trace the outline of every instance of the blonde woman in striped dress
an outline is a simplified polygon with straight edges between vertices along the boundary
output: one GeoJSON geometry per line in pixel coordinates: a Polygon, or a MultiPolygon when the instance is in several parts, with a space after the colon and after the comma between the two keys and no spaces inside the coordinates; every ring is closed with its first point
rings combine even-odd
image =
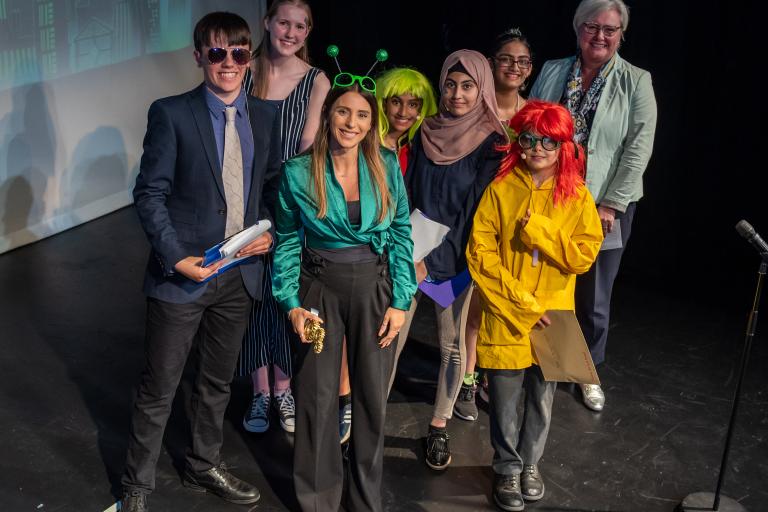
{"type": "MultiPolygon", "coordinates": [[[[309,5],[302,0],[275,0],[264,18],[264,35],[251,68],[245,78],[245,87],[250,94],[273,103],[280,110],[281,126],[282,158],[286,160],[305,150],[311,145],[320,123],[321,108],[331,84],[321,70],[309,64],[306,42],[312,28],[312,17],[309,5]]],[[[289,337],[290,327],[285,314],[280,311],[271,293],[272,263],[270,255],[265,265],[263,293],[261,300],[255,302],[244,341],[238,371],[239,375],[251,374],[253,385],[253,395],[251,406],[247,408],[243,422],[244,428],[251,432],[265,432],[269,427],[270,409],[275,408],[282,428],[288,432],[295,430],[295,407],[291,387],[292,367],[289,337]],[[270,386],[270,368],[273,375],[273,386],[270,386]]]]}

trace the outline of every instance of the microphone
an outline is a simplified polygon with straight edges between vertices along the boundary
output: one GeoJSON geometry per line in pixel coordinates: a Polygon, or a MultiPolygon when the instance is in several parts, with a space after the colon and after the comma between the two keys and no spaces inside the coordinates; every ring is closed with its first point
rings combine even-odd
{"type": "Polygon", "coordinates": [[[751,244],[762,255],[764,259],[768,259],[768,245],[755,230],[746,220],[740,220],[735,227],[736,231],[751,244]]]}

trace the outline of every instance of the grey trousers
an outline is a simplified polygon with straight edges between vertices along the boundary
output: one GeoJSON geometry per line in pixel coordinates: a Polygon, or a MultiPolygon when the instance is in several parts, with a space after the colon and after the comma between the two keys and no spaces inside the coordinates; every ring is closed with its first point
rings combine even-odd
{"type": "Polygon", "coordinates": [[[543,453],[551,421],[551,414],[556,382],[546,382],[538,366],[534,365],[526,369],[518,370],[486,370],[489,387],[490,411],[490,435],[494,453],[492,467],[496,474],[506,475],[521,474],[524,464],[538,464],[543,453]],[[524,394],[522,421],[518,416],[518,403],[524,394]]]}
{"type": "MultiPolygon", "coordinates": [[[[469,307],[472,286],[470,284],[447,309],[434,302],[438,330],[437,335],[439,343],[441,358],[433,416],[442,419],[447,420],[451,418],[454,404],[460,391],[466,364],[465,328],[467,315],[469,307]]],[[[397,339],[395,355],[395,361],[389,383],[390,391],[394,382],[398,361],[405,344],[417,306],[423,295],[420,291],[416,292],[411,305],[397,339]]]]}
{"type": "Polygon", "coordinates": [[[618,273],[622,256],[630,235],[635,210],[637,202],[629,203],[625,213],[617,212],[615,220],[621,224],[622,248],[601,251],[589,271],[577,277],[575,294],[576,314],[588,345],[595,365],[600,364],[604,362],[610,320],[610,307],[613,283],[618,273]]]}

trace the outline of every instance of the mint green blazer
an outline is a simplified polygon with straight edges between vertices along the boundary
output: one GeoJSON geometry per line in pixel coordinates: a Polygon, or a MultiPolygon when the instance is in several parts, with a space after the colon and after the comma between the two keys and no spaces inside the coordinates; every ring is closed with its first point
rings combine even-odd
{"type": "MultiPolygon", "coordinates": [[[[643,194],[642,176],[651,156],[657,117],[657,109],[650,73],[628,63],[617,54],[616,61],[603,89],[593,121],[586,149],[587,155],[586,185],[598,204],[624,212],[629,203],[639,200],[643,194]]],[[[529,97],[559,103],[564,93],[568,76],[576,57],[546,61],[530,93],[529,97]]]]}

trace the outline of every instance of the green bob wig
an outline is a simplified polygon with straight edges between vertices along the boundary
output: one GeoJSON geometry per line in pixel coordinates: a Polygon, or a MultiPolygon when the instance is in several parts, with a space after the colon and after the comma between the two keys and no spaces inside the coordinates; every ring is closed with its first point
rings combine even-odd
{"type": "Polygon", "coordinates": [[[407,141],[411,141],[420,126],[423,119],[436,114],[438,110],[434,90],[426,77],[418,71],[408,68],[395,68],[385,72],[377,78],[377,96],[380,138],[382,142],[389,131],[389,124],[384,103],[388,98],[405,94],[409,94],[422,100],[422,107],[420,113],[420,117],[408,131],[407,136],[407,141]]]}

